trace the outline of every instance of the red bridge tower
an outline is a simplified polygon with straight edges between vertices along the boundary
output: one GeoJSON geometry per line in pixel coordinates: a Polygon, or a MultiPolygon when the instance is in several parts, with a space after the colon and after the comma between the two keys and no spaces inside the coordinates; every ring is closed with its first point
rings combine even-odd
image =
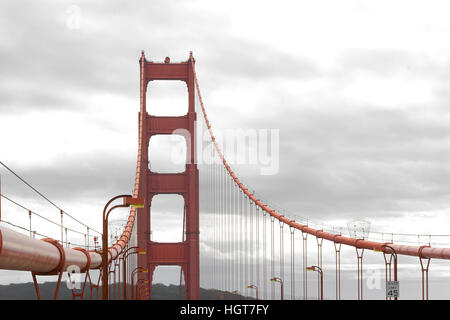
{"type": "Polygon", "coordinates": [[[143,51],[140,61],[140,126],[139,130],[141,157],[141,169],[139,197],[146,199],[145,207],[138,210],[138,246],[147,250],[147,255],[138,255],[138,265],[148,269],[148,274],[139,273],[141,278],[147,277],[151,289],[154,270],[158,265],[177,265],[181,267],[184,274],[187,299],[199,299],[199,194],[198,171],[196,163],[195,127],[196,115],[195,108],[194,75],[193,66],[194,60],[191,52],[188,61],[179,63],[171,63],[168,57],[164,63],[156,63],[147,61],[143,51]],[[185,241],[172,243],[163,243],[151,241],[150,234],[151,229],[150,220],[152,198],[158,194],[179,194],[184,198],[185,206],[185,241]],[[146,111],[146,94],[148,82],[156,80],[183,80],[187,85],[189,103],[187,115],[178,117],[159,117],[149,115],[146,111]],[[159,134],[180,134],[186,138],[187,150],[186,168],[184,172],[178,173],[158,173],[150,171],[148,164],[149,143],[151,136],[159,134]]]}

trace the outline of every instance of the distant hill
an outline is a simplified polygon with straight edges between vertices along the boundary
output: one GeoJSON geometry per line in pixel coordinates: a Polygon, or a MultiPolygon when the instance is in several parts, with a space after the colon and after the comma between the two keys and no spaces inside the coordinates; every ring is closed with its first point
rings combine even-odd
{"type": "MultiPolygon", "coordinates": [[[[0,285],[0,300],[36,300],[36,294],[33,282],[26,283],[5,285],[0,285]]],[[[176,300],[180,299],[180,287],[175,285],[153,284],[152,293],[152,299],[157,300],[176,300]]],[[[239,300],[239,295],[235,295],[230,293],[217,290],[200,288],[200,299],[204,300],[225,299],[223,298],[230,299],[239,300]]],[[[56,282],[46,282],[38,285],[42,299],[52,299],[56,285],[56,282]]],[[[72,300],[72,295],[71,290],[68,289],[65,282],[62,282],[60,288],[58,296],[58,300],[72,300]]],[[[88,283],[85,290],[85,299],[90,299],[90,289],[88,283]]],[[[184,287],[182,287],[181,294],[181,299],[185,299],[185,294],[184,287]]],[[[96,300],[96,288],[93,291],[93,299],[96,300]]],[[[99,297],[101,298],[101,289],[100,287],[99,297]]],[[[128,290],[128,297],[130,293],[130,287],[128,290]]],[[[77,290],[78,293],[81,290],[77,290]]]]}

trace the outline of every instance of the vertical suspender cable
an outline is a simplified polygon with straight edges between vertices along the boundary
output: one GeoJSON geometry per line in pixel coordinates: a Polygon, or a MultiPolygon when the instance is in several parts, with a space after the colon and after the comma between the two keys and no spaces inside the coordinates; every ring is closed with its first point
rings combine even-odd
{"type": "Polygon", "coordinates": [[[237,222],[238,226],[237,225],[238,231],[237,243],[238,257],[238,282],[237,291],[238,289],[242,295],[242,252],[241,248],[242,240],[242,213],[240,209],[241,196],[241,192],[239,187],[237,190],[237,214],[238,212],[237,218],[238,218],[237,222]]]}
{"type": "Polygon", "coordinates": [[[234,191],[235,201],[235,216],[234,214],[235,222],[235,237],[234,239],[235,257],[235,290],[239,290],[240,280],[240,271],[239,240],[239,188],[235,185],[234,191]]]}
{"type": "Polygon", "coordinates": [[[230,291],[234,291],[234,281],[235,277],[234,270],[234,237],[233,239],[234,233],[233,227],[234,221],[233,222],[234,217],[234,205],[233,184],[230,176],[229,196],[230,208],[230,291]]]}
{"type": "Polygon", "coordinates": [[[220,241],[220,236],[219,232],[220,228],[220,223],[219,218],[220,214],[219,209],[219,195],[220,197],[219,190],[219,180],[220,170],[219,172],[220,167],[217,163],[215,166],[216,177],[215,178],[216,201],[215,212],[215,218],[216,224],[215,228],[216,232],[216,241],[215,245],[216,249],[216,272],[218,275],[215,289],[220,289],[220,280],[219,261],[219,257],[220,249],[219,251],[220,241]]]}
{"type": "Polygon", "coordinates": [[[267,273],[267,265],[266,252],[267,248],[266,239],[266,221],[267,215],[265,211],[263,213],[263,285],[264,283],[263,292],[263,298],[267,300],[267,280],[268,282],[267,273]]]}
{"type": "MultiPolygon", "coordinates": [[[[271,278],[273,278],[275,277],[274,272],[274,219],[276,219],[272,216],[270,216],[271,222],[271,278]]],[[[271,299],[274,300],[275,296],[274,287],[274,283],[275,282],[271,281],[271,299]]]]}
{"type": "Polygon", "coordinates": [[[216,281],[218,277],[218,274],[216,268],[217,258],[216,254],[217,252],[216,248],[217,242],[217,234],[216,230],[217,226],[216,213],[216,180],[216,167],[214,161],[215,157],[214,156],[214,152],[213,150],[212,163],[211,163],[213,170],[213,186],[212,184],[213,192],[213,205],[212,209],[213,213],[213,229],[212,227],[213,233],[213,270],[212,270],[214,274],[212,288],[217,288],[216,281]]]}
{"type": "MultiPolygon", "coordinates": [[[[316,236],[316,238],[318,249],[318,260],[317,264],[320,269],[323,270],[322,265],[322,248],[323,238],[320,238],[316,236]]],[[[320,295],[321,289],[321,283],[323,280],[323,273],[322,276],[322,281],[321,281],[319,272],[317,273],[318,279],[318,299],[321,299],[321,293],[320,295]]]]}
{"type": "Polygon", "coordinates": [[[284,274],[284,223],[280,221],[279,220],[280,232],[279,230],[280,234],[280,278],[283,280],[281,281],[285,281],[284,274]]]}
{"type": "Polygon", "coordinates": [[[223,271],[222,275],[223,279],[223,291],[226,291],[226,281],[227,277],[226,270],[227,272],[226,263],[226,238],[227,240],[226,233],[226,181],[226,170],[227,169],[223,168],[222,179],[222,198],[223,196],[222,203],[222,212],[223,218],[222,216],[223,222],[222,227],[223,247],[223,271]]]}
{"type": "Polygon", "coordinates": [[[215,169],[216,173],[215,184],[216,194],[216,198],[215,215],[216,225],[215,229],[216,231],[216,241],[215,245],[216,249],[216,272],[218,275],[215,289],[220,289],[220,272],[219,268],[220,256],[220,219],[219,221],[220,213],[219,202],[220,192],[219,187],[220,169],[220,165],[216,164],[215,169]]]}
{"type": "Polygon", "coordinates": [[[225,231],[224,237],[225,251],[224,249],[225,265],[224,264],[225,270],[224,276],[225,280],[225,286],[224,290],[227,291],[228,289],[228,275],[229,277],[228,268],[228,217],[229,219],[228,210],[228,189],[227,191],[228,183],[228,175],[225,169],[224,174],[224,233],[225,231]]]}
{"type": "Polygon", "coordinates": [[[29,229],[30,237],[32,237],[32,220],[31,222],[32,218],[32,214],[31,210],[28,211],[29,215],[29,229]]]}
{"type": "Polygon", "coordinates": [[[232,246],[233,242],[232,233],[232,217],[233,211],[232,213],[233,207],[232,187],[232,183],[231,176],[229,176],[228,194],[229,216],[229,231],[228,229],[229,235],[229,292],[233,291],[233,257],[232,246]]]}
{"type": "Polygon", "coordinates": [[[235,238],[236,244],[236,252],[237,262],[236,266],[238,275],[237,284],[236,290],[239,290],[242,295],[242,291],[240,291],[241,281],[242,276],[241,269],[242,262],[241,259],[240,242],[242,236],[240,232],[241,222],[240,201],[241,190],[238,186],[236,189],[236,240],[235,238]]]}
{"type": "Polygon", "coordinates": [[[255,205],[255,209],[256,229],[256,283],[258,290],[261,288],[260,283],[260,268],[259,249],[259,207],[255,205]]]}
{"type": "Polygon", "coordinates": [[[232,240],[233,260],[233,266],[232,273],[233,283],[232,290],[236,290],[237,288],[237,284],[236,286],[237,281],[236,258],[236,227],[235,229],[236,221],[236,209],[235,184],[232,180],[232,197],[233,201],[232,202],[233,207],[232,222],[232,240]]]}
{"type": "Polygon", "coordinates": [[[87,227],[87,249],[89,252],[90,248],[90,238],[89,231],[89,227],[87,227]]]}
{"type": "Polygon", "coordinates": [[[241,222],[241,233],[241,264],[242,262],[241,271],[242,275],[241,276],[242,280],[241,287],[241,294],[245,293],[244,292],[244,289],[246,286],[245,269],[246,271],[245,258],[246,254],[245,245],[245,240],[246,236],[245,231],[244,225],[245,227],[245,220],[244,209],[245,197],[244,192],[241,192],[240,202],[241,222]]]}
{"type": "Polygon", "coordinates": [[[217,267],[218,261],[218,225],[217,212],[218,200],[217,177],[217,166],[215,162],[215,149],[213,152],[213,158],[212,162],[213,170],[213,225],[214,223],[213,231],[214,235],[213,236],[214,263],[213,272],[215,273],[214,282],[213,288],[218,289],[218,283],[219,275],[217,267]]]}
{"type": "Polygon", "coordinates": [[[253,219],[253,209],[252,202],[249,198],[248,206],[249,204],[250,218],[250,281],[253,286],[254,284],[254,244],[253,219]]]}
{"type": "Polygon", "coordinates": [[[245,237],[245,249],[246,247],[245,254],[245,285],[244,283],[245,291],[245,296],[248,297],[249,274],[249,245],[248,218],[248,211],[247,200],[247,196],[244,196],[244,204],[243,202],[244,208],[244,212],[245,216],[244,220],[245,224],[245,233],[244,231],[245,237]]]}
{"type": "Polygon", "coordinates": [[[227,280],[226,285],[226,291],[230,291],[230,259],[229,255],[230,251],[230,207],[229,186],[229,182],[230,184],[228,172],[227,171],[225,176],[226,180],[226,196],[225,200],[226,208],[226,271],[226,276],[227,280]]]}
{"type": "Polygon", "coordinates": [[[224,174],[224,169],[221,165],[220,180],[219,187],[220,185],[220,221],[221,219],[220,228],[220,233],[221,261],[220,265],[221,275],[221,290],[224,291],[225,289],[225,283],[224,252],[224,227],[225,223],[224,218],[224,200],[223,202],[224,196],[224,187],[223,189],[224,183],[223,184],[224,174]]]}
{"type": "Polygon", "coordinates": [[[294,236],[295,228],[290,227],[291,241],[291,272],[291,300],[295,300],[295,259],[294,240],[294,236]]]}
{"type": "Polygon", "coordinates": [[[64,230],[63,223],[63,217],[64,213],[61,208],[60,212],[61,220],[61,243],[64,247],[64,239],[63,228],[64,230]]]}
{"type": "MultiPolygon", "coordinates": [[[[222,268],[221,270],[222,262],[222,236],[221,232],[222,226],[222,221],[221,202],[221,198],[222,194],[221,189],[221,168],[219,164],[217,168],[218,172],[217,182],[218,202],[218,213],[217,211],[218,217],[217,216],[218,224],[218,254],[217,258],[218,260],[218,264],[217,266],[219,274],[222,275],[222,268]]],[[[218,289],[221,290],[222,288],[222,276],[220,276],[218,280],[218,289]]]]}
{"type": "Polygon", "coordinates": [[[234,243],[234,237],[233,239],[234,234],[233,225],[234,208],[233,187],[233,183],[231,177],[230,178],[229,192],[230,198],[230,230],[230,281],[230,292],[234,290],[234,280],[235,276],[234,271],[234,249],[233,251],[234,243]]]}
{"type": "Polygon", "coordinates": [[[335,251],[336,255],[336,261],[335,259],[336,267],[336,300],[340,300],[340,266],[341,262],[340,261],[340,257],[341,243],[338,243],[334,242],[335,251]]]}
{"type": "Polygon", "coordinates": [[[303,290],[304,300],[307,300],[307,274],[306,270],[307,266],[307,238],[308,234],[302,231],[303,249],[303,271],[302,269],[303,275],[303,290]]]}
{"type": "Polygon", "coordinates": [[[355,248],[357,256],[357,262],[358,282],[358,300],[363,300],[363,260],[364,248],[361,248],[361,251],[357,250],[359,249],[356,245],[355,248]]]}

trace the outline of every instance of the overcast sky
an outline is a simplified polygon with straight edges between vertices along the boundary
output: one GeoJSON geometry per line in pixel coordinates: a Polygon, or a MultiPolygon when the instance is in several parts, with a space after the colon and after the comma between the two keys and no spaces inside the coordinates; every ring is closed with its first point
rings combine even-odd
{"type": "MultiPolygon", "coordinates": [[[[238,174],[262,197],[292,213],[341,226],[354,219],[369,219],[374,231],[447,234],[449,221],[450,179],[450,90],[450,34],[449,5],[444,1],[331,1],[132,1],[1,1],[0,9],[0,159],[72,214],[100,229],[100,213],[106,201],[115,194],[132,191],[134,183],[137,148],[137,115],[139,108],[139,55],[143,49],[148,60],[161,61],[168,55],[172,61],[185,61],[192,50],[203,96],[211,122],[217,130],[245,128],[280,130],[280,162],[279,173],[260,176],[258,167],[236,167],[238,174]]],[[[148,98],[155,111],[184,114],[187,96],[183,84],[150,86],[148,98]]],[[[176,240],[181,234],[181,216],[174,211],[180,204],[161,197],[161,210],[155,210],[154,236],[161,241],[176,240]],[[178,230],[171,227],[174,220],[178,230]]],[[[42,203],[2,169],[2,191],[37,211],[42,210],[51,217],[58,218],[58,212],[42,203]]],[[[14,278],[2,272],[0,282],[28,280],[27,276],[14,278]]],[[[163,159],[155,154],[154,163],[163,159]]],[[[164,140],[154,146],[163,148],[164,140]]]]}

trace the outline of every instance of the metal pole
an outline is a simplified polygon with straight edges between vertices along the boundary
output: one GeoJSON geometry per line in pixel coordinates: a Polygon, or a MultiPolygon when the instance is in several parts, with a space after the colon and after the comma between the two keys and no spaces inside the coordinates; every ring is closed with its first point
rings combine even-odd
{"type": "Polygon", "coordinates": [[[134,280],[133,273],[132,271],[131,278],[131,300],[134,300],[134,280]]]}
{"type": "Polygon", "coordinates": [[[281,300],[284,300],[284,284],[282,279],[280,279],[280,281],[281,287],[280,285],[281,291],[281,300]]]}
{"type": "Polygon", "coordinates": [[[126,275],[126,264],[125,260],[126,260],[124,255],[123,254],[121,258],[119,258],[119,262],[120,264],[120,259],[122,259],[122,277],[123,285],[122,283],[123,300],[126,300],[126,286],[127,282],[126,275]]]}
{"type": "MultiPolygon", "coordinates": [[[[131,276],[131,300],[134,300],[135,296],[134,298],[134,275],[140,272],[146,272],[146,269],[138,266],[132,271],[131,276]]],[[[136,288],[138,284],[139,279],[136,283],[136,288]]],[[[142,279],[141,279],[139,280],[144,280],[142,279]]]]}
{"type": "Polygon", "coordinates": [[[30,237],[32,237],[32,220],[31,222],[32,218],[32,213],[30,209],[29,212],[29,229],[30,237]]]}
{"type": "Polygon", "coordinates": [[[108,228],[107,221],[105,217],[105,214],[108,203],[104,208],[103,223],[102,245],[102,271],[103,269],[102,278],[102,299],[104,300],[108,300],[108,287],[109,283],[108,274],[108,237],[108,228]]]}
{"type": "MultiPolygon", "coordinates": [[[[274,275],[274,217],[272,216],[270,216],[271,222],[271,276],[273,279],[274,275]]],[[[271,282],[271,299],[274,300],[275,294],[274,288],[274,284],[275,283],[271,282]]]]}
{"type": "Polygon", "coordinates": [[[88,252],[90,248],[90,238],[89,231],[89,227],[87,227],[87,248],[88,252]]]}
{"type": "MultiPolygon", "coordinates": [[[[385,261],[386,269],[386,281],[388,281],[388,270],[389,272],[389,282],[391,279],[391,261],[393,258],[394,264],[394,281],[398,282],[397,275],[397,254],[395,249],[391,246],[387,244],[385,244],[381,247],[384,249],[387,248],[391,250],[389,262],[388,261],[386,258],[386,252],[383,252],[385,261]]],[[[394,300],[398,300],[398,297],[394,297],[394,300]]],[[[387,296],[386,299],[388,299],[387,296]]]]}
{"type": "Polygon", "coordinates": [[[109,283],[108,270],[108,228],[108,219],[110,212],[116,208],[124,207],[128,207],[128,204],[117,205],[106,211],[108,207],[111,203],[117,199],[131,197],[131,195],[119,195],[114,197],[107,202],[104,208],[103,213],[103,223],[102,246],[102,267],[103,271],[102,278],[102,300],[108,300],[108,287],[109,283]]]}
{"type": "Polygon", "coordinates": [[[304,233],[302,230],[303,248],[303,290],[304,300],[307,300],[307,288],[308,290],[307,283],[307,274],[306,270],[307,266],[307,239],[308,233],[304,233]]]}
{"type": "Polygon", "coordinates": [[[255,299],[258,300],[259,300],[258,290],[258,286],[254,285],[249,285],[248,288],[255,289],[255,299]]]}
{"type": "Polygon", "coordinates": [[[323,272],[321,268],[317,268],[319,269],[320,277],[320,299],[323,300],[323,272]]]}
{"type": "Polygon", "coordinates": [[[61,222],[61,244],[64,245],[64,241],[63,228],[63,212],[64,211],[60,210],[61,222]]]}
{"type": "Polygon", "coordinates": [[[127,300],[127,280],[126,282],[127,276],[127,259],[129,255],[138,253],[138,251],[128,253],[129,250],[133,249],[137,249],[139,248],[135,246],[127,248],[125,251],[124,251],[122,256],[123,262],[123,276],[124,280],[123,287],[123,299],[126,300],[127,300]]]}
{"type": "MultiPolygon", "coordinates": [[[[316,240],[318,248],[318,261],[317,263],[319,268],[322,268],[322,248],[323,238],[319,238],[316,233],[316,240]]],[[[321,287],[318,287],[318,292],[320,288],[321,287]]],[[[318,276],[319,277],[320,277],[319,273],[318,276]]],[[[319,286],[320,286],[319,282],[318,285],[319,286]]]]}
{"type": "Polygon", "coordinates": [[[341,262],[340,261],[340,257],[341,243],[336,243],[336,241],[334,241],[334,244],[336,256],[335,265],[336,263],[336,300],[340,300],[340,266],[341,262]]]}
{"type": "Polygon", "coordinates": [[[295,300],[295,259],[294,240],[294,236],[295,228],[290,227],[291,239],[291,300],[295,300]]]}
{"type": "Polygon", "coordinates": [[[428,300],[429,296],[428,295],[429,292],[428,287],[428,275],[430,262],[431,258],[425,258],[423,257],[422,252],[423,249],[430,246],[421,246],[419,249],[419,258],[422,274],[422,300],[428,300]],[[423,260],[424,259],[427,261],[426,266],[424,265],[423,260]]]}
{"type": "Polygon", "coordinates": [[[312,267],[307,267],[307,270],[313,271],[317,271],[318,273],[318,278],[320,282],[318,286],[318,300],[323,300],[323,273],[322,268],[321,268],[317,266],[310,266],[312,267]]]}

